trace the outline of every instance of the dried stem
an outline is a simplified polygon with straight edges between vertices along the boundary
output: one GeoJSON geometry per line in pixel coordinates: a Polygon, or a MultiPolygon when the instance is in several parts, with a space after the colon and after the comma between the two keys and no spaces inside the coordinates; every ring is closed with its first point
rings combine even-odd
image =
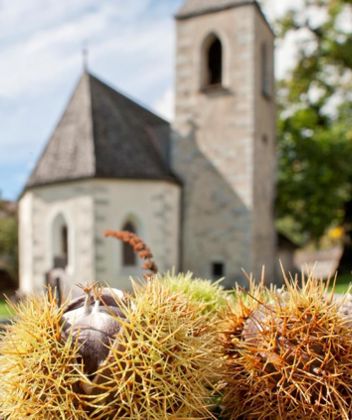
{"type": "Polygon", "coordinates": [[[150,250],[140,237],[134,233],[127,231],[110,231],[105,232],[105,237],[112,237],[122,241],[130,245],[133,249],[136,254],[144,261],[142,269],[150,271],[144,275],[148,279],[159,272],[157,266],[153,260],[153,255],[150,250]]]}

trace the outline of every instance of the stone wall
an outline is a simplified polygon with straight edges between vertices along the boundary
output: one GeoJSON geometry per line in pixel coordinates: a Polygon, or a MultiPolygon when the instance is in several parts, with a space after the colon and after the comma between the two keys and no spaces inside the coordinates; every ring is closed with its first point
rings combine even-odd
{"type": "MultiPolygon", "coordinates": [[[[179,20],[177,26],[176,79],[176,116],[174,125],[173,158],[175,170],[184,181],[183,238],[182,267],[204,277],[211,277],[213,262],[224,262],[227,285],[232,285],[235,280],[243,280],[241,269],[251,272],[257,271],[262,261],[270,265],[267,270],[272,271],[273,262],[259,255],[255,242],[261,235],[266,241],[273,227],[267,215],[272,207],[272,176],[266,179],[260,177],[265,171],[264,166],[258,173],[254,169],[258,159],[256,143],[260,137],[257,114],[258,99],[256,80],[258,73],[256,57],[259,40],[256,33],[257,8],[251,4],[239,7],[179,20]],[[205,89],[202,85],[202,59],[203,43],[211,33],[217,35],[223,45],[223,85],[205,89]],[[265,216],[256,222],[257,213],[254,209],[258,202],[259,191],[266,191],[267,195],[261,206],[265,216]]],[[[274,114],[268,110],[269,124],[274,125],[274,114]]],[[[272,158],[262,165],[272,165],[272,158]]]]}
{"type": "Polygon", "coordinates": [[[261,266],[265,266],[266,276],[269,281],[274,281],[276,277],[275,269],[276,263],[276,236],[274,224],[274,209],[276,162],[276,115],[275,92],[274,63],[274,36],[257,9],[254,16],[253,29],[256,38],[254,59],[255,77],[255,111],[254,160],[253,165],[254,173],[253,177],[254,185],[253,217],[254,231],[253,253],[256,266],[256,275],[258,278],[261,266]],[[270,96],[264,96],[262,89],[262,48],[265,43],[269,57],[267,70],[270,80],[271,92],[270,96]]]}

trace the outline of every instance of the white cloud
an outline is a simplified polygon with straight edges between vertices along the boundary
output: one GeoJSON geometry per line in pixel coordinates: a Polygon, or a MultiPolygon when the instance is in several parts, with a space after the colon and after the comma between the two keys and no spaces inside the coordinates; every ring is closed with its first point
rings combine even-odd
{"type": "Polygon", "coordinates": [[[174,89],[170,87],[171,88],[168,88],[156,102],[153,107],[157,113],[167,120],[172,121],[174,117],[174,106],[175,98],[174,89]]]}
{"type": "Polygon", "coordinates": [[[47,85],[53,83],[60,76],[62,76],[64,69],[72,69],[76,62],[81,59],[79,52],[84,40],[87,39],[100,31],[104,28],[104,16],[88,14],[73,22],[67,22],[52,28],[43,29],[35,32],[30,36],[15,43],[11,43],[7,46],[3,47],[0,56],[2,64],[0,68],[0,95],[15,97],[29,94],[35,91],[38,95],[47,88],[47,85]]]}
{"type": "MultiPolygon", "coordinates": [[[[0,70],[0,95],[13,97],[31,94],[35,91],[37,95],[56,84],[59,79],[70,75],[75,75],[81,68],[81,50],[84,44],[88,44],[91,68],[98,72],[103,68],[102,75],[112,73],[116,65],[115,73],[120,76],[114,80],[127,80],[127,90],[129,84],[138,85],[156,84],[160,78],[162,80],[171,73],[173,36],[171,15],[157,19],[137,18],[148,5],[149,0],[134,0],[124,7],[121,0],[108,1],[103,0],[99,9],[93,11],[87,10],[75,19],[57,23],[53,26],[46,26],[31,32],[27,37],[18,39],[9,43],[3,43],[0,54],[1,65],[0,70]],[[138,75],[143,70],[143,79],[138,75]],[[105,72],[108,66],[110,71],[105,72]],[[119,20],[120,15],[123,19],[119,20]]],[[[42,0],[32,0],[38,6],[42,0]]],[[[21,14],[28,10],[19,8],[21,14]]],[[[142,89],[132,89],[137,92],[142,89]]],[[[50,16],[56,14],[51,11],[50,16]]]]}
{"type": "Polygon", "coordinates": [[[145,12],[150,4],[150,0],[130,0],[128,1],[124,0],[106,1],[103,2],[103,7],[104,13],[108,16],[113,20],[119,19],[121,21],[126,22],[131,21],[131,18],[135,23],[135,17],[145,12]]]}
{"type": "Polygon", "coordinates": [[[54,0],[0,0],[0,26],[2,34],[0,38],[0,44],[7,43],[21,42],[29,37],[35,32],[56,27],[64,22],[75,19],[89,12],[97,2],[93,0],[75,0],[71,1],[63,0],[58,1],[54,0]]]}

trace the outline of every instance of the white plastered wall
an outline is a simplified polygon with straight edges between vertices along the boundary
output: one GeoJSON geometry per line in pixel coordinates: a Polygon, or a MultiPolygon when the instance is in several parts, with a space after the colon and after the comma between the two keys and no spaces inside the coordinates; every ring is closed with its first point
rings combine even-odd
{"type": "Polygon", "coordinates": [[[110,238],[104,239],[104,232],[109,229],[120,230],[128,220],[135,225],[138,234],[152,250],[160,272],[164,272],[173,268],[178,269],[179,251],[180,187],[176,184],[160,181],[137,181],[132,180],[106,181],[94,180],[95,216],[96,272],[97,280],[109,283],[112,286],[127,290],[131,288],[130,276],[137,278],[143,277],[140,267],[123,267],[122,260],[122,244],[118,241],[110,238]]]}
{"type": "Polygon", "coordinates": [[[93,241],[94,220],[93,213],[93,201],[90,184],[68,183],[59,185],[36,188],[25,193],[21,199],[19,216],[20,222],[20,290],[25,293],[35,293],[43,289],[45,282],[45,273],[53,267],[54,248],[53,227],[56,218],[60,215],[66,220],[68,231],[69,251],[67,273],[67,282],[72,285],[86,281],[92,281],[95,276],[93,241]]]}
{"type": "Polygon", "coordinates": [[[143,273],[139,267],[122,267],[121,243],[112,239],[104,239],[104,232],[109,229],[120,230],[128,219],[136,225],[138,233],[152,250],[160,272],[174,268],[178,269],[179,251],[180,187],[176,184],[160,181],[106,180],[88,180],[90,181],[73,182],[36,188],[26,192],[21,199],[19,208],[20,230],[20,290],[27,294],[42,291],[45,283],[45,273],[52,268],[54,255],[53,226],[58,215],[62,215],[68,227],[69,253],[67,272],[67,281],[70,286],[85,282],[100,281],[122,289],[131,289],[130,276],[141,277],[143,273]]]}

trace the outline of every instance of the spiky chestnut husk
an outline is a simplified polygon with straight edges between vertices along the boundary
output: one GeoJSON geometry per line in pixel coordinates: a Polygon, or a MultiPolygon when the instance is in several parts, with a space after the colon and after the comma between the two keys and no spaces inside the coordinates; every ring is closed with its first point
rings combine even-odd
{"type": "MultiPolygon", "coordinates": [[[[10,327],[2,342],[0,370],[0,387],[1,397],[0,416],[10,419],[140,419],[146,420],[212,418],[207,406],[219,369],[219,354],[216,350],[216,322],[211,324],[209,314],[204,314],[204,304],[189,301],[185,294],[175,292],[158,278],[135,288],[135,295],[130,305],[119,302],[119,314],[109,310],[108,329],[118,327],[114,341],[106,340],[108,354],[104,362],[91,356],[89,346],[82,346],[80,331],[88,341],[92,338],[94,351],[96,343],[92,334],[97,321],[84,314],[75,318],[71,313],[82,310],[83,298],[75,301],[65,308],[57,309],[54,300],[32,300],[18,308],[16,323],[10,327]],[[99,364],[98,372],[90,372],[91,362],[99,364]]],[[[106,315],[104,311],[102,319],[105,323],[106,315]]],[[[107,306],[117,306],[110,302],[107,306]]]]}
{"type": "Polygon", "coordinates": [[[216,320],[212,323],[209,314],[204,312],[206,304],[191,302],[184,293],[174,291],[167,282],[160,278],[154,278],[143,285],[134,283],[134,306],[126,310],[126,320],[119,334],[118,342],[113,347],[105,363],[98,372],[98,379],[95,392],[102,395],[90,404],[96,408],[92,415],[102,419],[139,419],[143,420],[184,419],[208,419],[213,417],[209,410],[210,398],[219,373],[219,351],[216,320]]]}
{"type": "Polygon", "coordinates": [[[224,375],[225,382],[223,403],[225,408],[226,418],[233,420],[238,418],[255,419],[352,419],[352,342],[350,329],[340,314],[340,304],[335,302],[332,295],[327,297],[327,289],[322,283],[312,278],[304,279],[302,286],[287,283],[285,292],[266,291],[262,288],[250,291],[247,295],[239,293],[236,307],[229,313],[224,323],[222,337],[222,347],[225,358],[224,375]]]}
{"type": "Polygon", "coordinates": [[[2,337],[0,348],[0,417],[13,420],[26,419],[44,420],[51,419],[82,419],[87,418],[84,406],[78,394],[80,387],[81,376],[80,367],[77,363],[77,346],[69,339],[63,341],[61,325],[63,309],[58,309],[53,299],[49,297],[31,299],[18,305],[14,310],[16,317],[15,323],[9,327],[2,337]]]}
{"type": "Polygon", "coordinates": [[[185,274],[180,273],[176,275],[172,272],[157,276],[172,292],[184,294],[190,301],[203,306],[203,312],[208,314],[211,316],[218,315],[228,307],[232,302],[232,295],[222,287],[220,281],[214,282],[193,277],[193,274],[189,272],[185,274]]]}

